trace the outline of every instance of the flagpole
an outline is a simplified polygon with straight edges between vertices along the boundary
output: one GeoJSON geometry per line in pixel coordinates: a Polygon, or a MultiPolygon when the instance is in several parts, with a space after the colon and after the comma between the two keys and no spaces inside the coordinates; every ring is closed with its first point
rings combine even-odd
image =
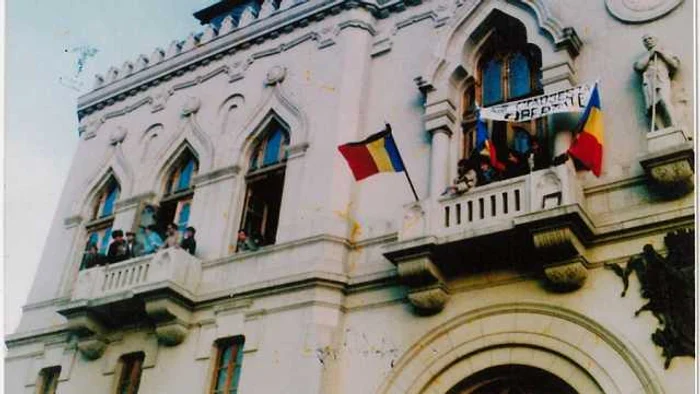
{"type": "MultiPolygon", "coordinates": [[[[418,197],[414,186],[409,174],[406,166],[403,161],[403,160],[401,155],[399,151],[399,159],[403,168],[405,175],[407,179],[412,192],[417,203],[420,201],[418,197]]],[[[392,129],[389,123],[385,121],[385,130],[386,130],[391,134],[393,139],[392,129]]],[[[394,142],[395,144],[395,139],[394,142]]]]}
{"type": "MultiPolygon", "coordinates": [[[[656,104],[656,78],[657,74],[655,72],[651,82],[652,92],[652,105],[651,128],[651,132],[655,131],[656,104]]],[[[654,62],[654,68],[657,64],[657,52],[654,52],[653,56],[654,62]]],[[[652,67],[649,63],[647,67],[652,67]]]]}

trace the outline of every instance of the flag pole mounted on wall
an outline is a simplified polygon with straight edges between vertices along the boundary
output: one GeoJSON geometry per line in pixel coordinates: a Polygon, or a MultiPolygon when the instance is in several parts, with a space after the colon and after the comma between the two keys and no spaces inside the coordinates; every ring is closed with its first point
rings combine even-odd
{"type": "Polygon", "coordinates": [[[385,123],[385,129],[358,142],[353,142],[338,146],[338,149],[346,160],[351,170],[356,181],[359,181],[377,173],[384,172],[404,172],[416,202],[420,201],[419,200],[414,186],[402,159],[397,146],[393,138],[392,129],[389,123],[385,123]]]}

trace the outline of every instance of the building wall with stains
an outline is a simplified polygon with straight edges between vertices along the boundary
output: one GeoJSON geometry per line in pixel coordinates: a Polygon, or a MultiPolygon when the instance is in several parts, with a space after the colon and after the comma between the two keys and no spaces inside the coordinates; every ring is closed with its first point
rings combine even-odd
{"type": "MultiPolygon", "coordinates": [[[[191,39],[139,70],[118,71],[79,100],[80,140],[18,332],[7,337],[6,392],[33,393],[42,367],[62,366],[57,393],[114,390],[119,356],[137,350],[145,353],[140,392],[209,392],[217,338],[245,336],[240,393],[368,393],[447,392],[468,375],[493,366],[517,364],[544,370],[569,382],[579,392],[631,393],[692,392],[693,357],[679,357],[665,370],[660,348],[649,339],[658,326],[651,313],[633,314],[646,302],[633,278],[626,298],[619,297],[622,283],[604,263],[623,263],[650,244],[664,252],[664,235],[671,230],[693,226],[694,192],[667,199],[652,187],[639,159],[648,153],[648,120],[644,113],[640,78],[631,65],[644,51],[641,39],[646,32],[657,36],[662,46],[678,55],[682,63],[672,80],[673,100],[679,115],[679,128],[692,137],[693,101],[692,1],[639,2],[635,7],[623,1],[437,1],[305,2],[229,32],[191,39]],[[470,66],[480,23],[496,9],[525,25],[528,41],[539,44],[556,78],[545,85],[545,92],[598,80],[603,103],[605,133],[602,176],[579,170],[573,175],[589,230],[581,256],[585,260],[586,282],[574,292],[552,292],[542,271],[546,257],[535,254],[530,241],[521,253],[519,240],[506,238],[499,247],[526,261],[525,268],[501,262],[472,274],[450,274],[439,280],[451,298],[442,310],[427,317],[417,314],[409,299],[415,288],[388,255],[413,248],[409,218],[414,200],[404,174],[380,174],[356,183],[336,146],[365,138],[389,122],[424,209],[440,202],[439,192],[456,176],[462,141],[459,89],[455,84],[458,73],[476,74],[470,66]],[[155,322],[148,319],[108,329],[101,339],[106,345],[98,359],[90,360],[79,351],[82,334],[59,311],[111,302],[107,299],[82,300],[75,297],[92,200],[110,173],[122,186],[112,228],[133,229],[142,202],[156,204],[163,198],[166,173],[183,147],[188,145],[199,161],[189,224],[197,228],[197,282],[188,304],[186,336],[176,347],[160,344],[155,322]],[[271,115],[279,119],[291,135],[276,243],[254,252],[235,253],[236,234],[240,225],[251,149],[271,115]],[[662,4],[671,11],[648,21],[631,23],[623,18],[646,17],[662,4]],[[446,149],[436,155],[435,138],[446,138],[446,149]],[[556,62],[567,51],[572,63],[556,62]],[[617,18],[609,10],[629,7],[617,18]]],[[[444,237],[428,229],[415,239],[437,239],[436,246],[494,235],[488,222],[444,237]]],[[[450,255],[455,273],[481,257],[479,248],[450,255]]],[[[434,215],[424,226],[431,230],[441,220],[434,215]]],[[[570,218],[553,216],[550,224],[556,226],[570,218]]]]}

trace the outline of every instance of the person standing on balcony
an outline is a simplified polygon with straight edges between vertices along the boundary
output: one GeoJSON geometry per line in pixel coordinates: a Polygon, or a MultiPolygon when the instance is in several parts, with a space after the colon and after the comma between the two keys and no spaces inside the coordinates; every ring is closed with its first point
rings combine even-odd
{"type": "Polygon", "coordinates": [[[96,244],[90,243],[87,248],[86,252],[84,253],[82,262],[79,270],[94,268],[93,267],[99,266],[104,264],[103,256],[99,252],[96,244]]]}
{"type": "Polygon", "coordinates": [[[171,223],[167,225],[165,244],[164,244],[163,248],[180,248],[179,238],[179,234],[178,229],[176,224],[171,223]]]}
{"type": "Polygon", "coordinates": [[[186,230],[183,239],[180,244],[180,247],[185,250],[192,255],[195,255],[196,245],[195,235],[196,231],[195,228],[190,226],[186,230]]]}
{"type": "Polygon", "coordinates": [[[163,245],[163,241],[159,234],[158,234],[156,230],[156,226],[152,224],[144,228],[145,234],[144,244],[143,246],[144,250],[143,254],[150,254],[154,253],[163,245]]]}
{"type": "Polygon", "coordinates": [[[127,255],[131,258],[143,255],[143,245],[136,240],[136,236],[134,232],[130,231],[126,233],[126,241],[127,255]]]}
{"type": "Polygon", "coordinates": [[[107,258],[109,264],[117,263],[128,259],[127,249],[126,242],[124,239],[124,234],[122,230],[116,230],[112,232],[112,236],[113,240],[109,247],[108,251],[107,258]]]}

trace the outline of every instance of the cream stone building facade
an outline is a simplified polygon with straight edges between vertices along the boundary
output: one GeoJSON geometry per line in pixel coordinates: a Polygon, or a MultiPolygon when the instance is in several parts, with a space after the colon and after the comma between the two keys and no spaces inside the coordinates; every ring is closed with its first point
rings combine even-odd
{"type": "Polygon", "coordinates": [[[624,282],[605,264],[624,264],[649,244],[665,257],[674,244],[663,243],[668,232],[694,227],[692,1],[563,0],[312,0],[221,1],[195,14],[203,23],[202,31],[98,75],[94,89],[79,99],[80,141],[19,328],[6,338],[6,393],[195,393],[488,393],[493,392],[692,393],[696,366],[691,356],[667,358],[651,338],[660,324],[650,312],[634,314],[644,303],[638,278],[632,275],[626,297],[620,297],[624,282]],[[553,115],[516,127],[489,125],[493,142],[500,148],[515,147],[518,132],[538,137],[544,149],[542,168],[454,195],[442,193],[457,173],[457,163],[473,149],[474,106],[539,95],[599,80],[605,131],[600,178],[568,161],[556,166],[550,160],[568,149],[579,114],[553,115]],[[140,232],[140,225],[171,223],[197,228],[195,256],[175,248],[108,265],[81,268],[87,242],[106,250],[111,229],[140,232]],[[681,61],[670,80],[676,124],[651,132],[640,76],[632,66],[646,51],[641,39],[648,32],[681,61]],[[387,121],[392,124],[394,137],[421,199],[415,202],[403,174],[379,174],[357,183],[336,147],[379,131],[387,121]],[[236,246],[240,228],[259,238],[253,247],[236,246]]]}

